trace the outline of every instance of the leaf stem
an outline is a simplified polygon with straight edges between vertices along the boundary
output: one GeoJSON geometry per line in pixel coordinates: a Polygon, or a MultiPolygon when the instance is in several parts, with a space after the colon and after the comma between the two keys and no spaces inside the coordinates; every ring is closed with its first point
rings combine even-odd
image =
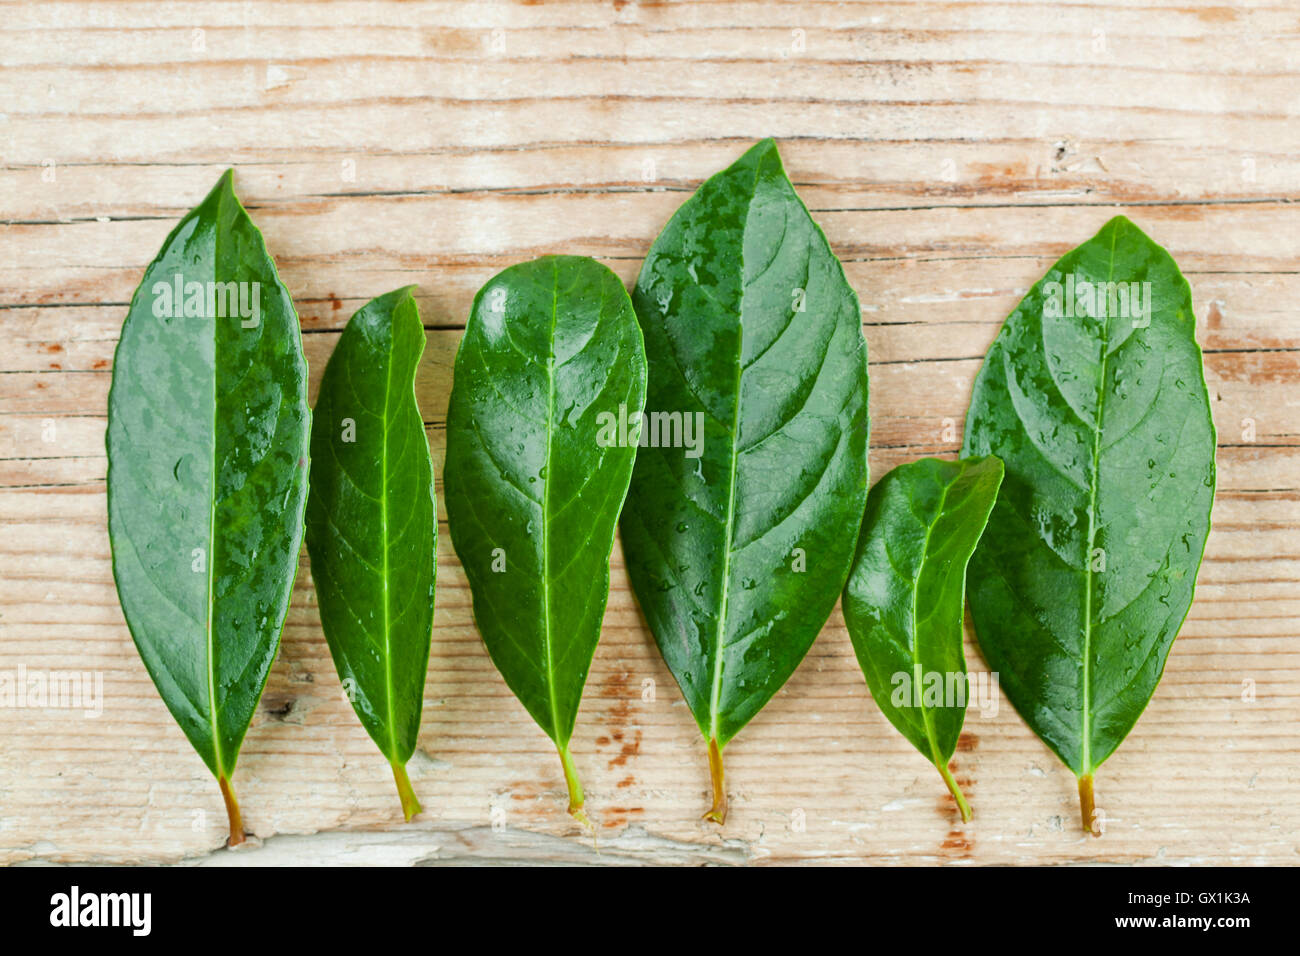
{"type": "Polygon", "coordinates": [[[227,843],[227,847],[234,847],[244,842],[245,838],[239,805],[235,794],[228,781],[224,776],[219,776],[218,781],[228,815],[229,823],[229,837],[227,843]]]}
{"type": "Polygon", "coordinates": [[[728,803],[725,783],[724,768],[721,750],[715,738],[710,738],[709,743],[709,755],[710,773],[713,792],[713,806],[703,817],[720,825],[724,824],[728,809],[728,803]]]}
{"type": "Polygon", "coordinates": [[[1093,777],[1091,773],[1078,778],[1078,789],[1080,801],[1081,819],[1084,830],[1099,838],[1102,834],[1095,821],[1095,802],[1093,777]]]}
{"type": "Polygon", "coordinates": [[[394,760],[391,764],[394,777],[406,822],[410,822],[415,815],[422,812],[422,808],[414,792],[404,764],[394,760]]]}
{"type": "Polygon", "coordinates": [[[973,812],[955,779],[949,770],[946,764],[938,763],[936,765],[960,811],[963,823],[969,823],[973,817],[973,812]]]}
{"type": "Polygon", "coordinates": [[[569,750],[567,743],[557,747],[561,759],[569,795],[569,804],[568,811],[570,815],[587,829],[593,829],[593,825],[585,813],[585,795],[569,750]]]}

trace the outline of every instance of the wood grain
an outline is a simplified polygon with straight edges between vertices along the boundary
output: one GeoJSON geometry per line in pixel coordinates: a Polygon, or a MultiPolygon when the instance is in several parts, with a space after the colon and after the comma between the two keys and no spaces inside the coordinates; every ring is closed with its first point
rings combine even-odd
{"type": "MultiPolygon", "coordinates": [[[[0,674],[78,669],[103,675],[103,715],[64,709],[0,709],[0,862],[466,862],[1299,863],[1300,530],[1300,122],[1300,13],[1292,5],[1096,0],[1063,6],[1047,3],[88,3],[0,3],[0,674]],[[468,590],[442,524],[437,605],[423,729],[411,776],[428,812],[403,827],[387,769],[346,703],[323,641],[305,555],[277,662],[234,778],[257,846],[230,854],[217,788],[163,706],[133,648],[113,588],[105,521],[104,411],[117,335],[135,284],[171,227],[229,165],[300,309],[313,387],[350,312],[381,291],[416,282],[430,342],[416,383],[439,478],[452,361],[474,290],[504,265],[550,251],[598,256],[630,283],[657,231],[698,182],[767,134],[778,138],[788,170],[859,290],[871,358],[872,476],[923,454],[955,453],[974,375],[1002,319],[1054,259],[1123,211],[1172,252],[1191,281],[1220,445],[1214,524],[1195,602],[1150,708],[1097,778],[1108,833],[1096,842],[1076,830],[1074,781],[1004,700],[989,716],[971,709],[954,766],[977,816],[963,828],[939,779],[871,703],[837,610],[791,683],[727,750],[733,812],[724,831],[701,821],[709,781],[700,737],[636,609],[617,548],[610,602],[573,747],[599,833],[595,844],[566,818],[559,760],[492,668],[473,625],[468,590]]],[[[985,664],[967,635],[972,670],[985,664]]]]}

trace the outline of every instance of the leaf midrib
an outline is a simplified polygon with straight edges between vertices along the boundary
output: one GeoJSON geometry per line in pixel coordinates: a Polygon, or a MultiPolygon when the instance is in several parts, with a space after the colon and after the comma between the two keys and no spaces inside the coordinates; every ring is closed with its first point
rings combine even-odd
{"type": "Polygon", "coordinates": [[[731,429],[730,469],[719,611],[715,639],[715,651],[710,702],[710,738],[717,742],[719,734],[720,699],[723,676],[723,663],[729,594],[730,572],[733,545],[738,454],[737,449],[741,401],[741,381],[745,370],[742,361],[744,342],[745,270],[745,235],[748,224],[748,217],[756,193],[763,160],[759,158],[755,164],[754,179],[741,228],[741,238],[739,254],[740,298],[737,320],[733,415],[731,429]]]}
{"type": "Polygon", "coordinates": [[[542,589],[547,688],[551,714],[552,730],[556,744],[562,747],[568,742],[560,740],[561,735],[554,676],[550,599],[551,580],[549,539],[552,441],[554,424],[555,386],[555,334],[558,306],[559,260],[553,259],[552,302],[549,329],[549,351],[547,359],[548,398],[547,405],[545,471],[542,492],[542,589]]]}
{"type": "MultiPolygon", "coordinates": [[[[917,605],[920,583],[929,554],[929,545],[934,528],[943,512],[949,491],[957,479],[955,477],[952,482],[945,483],[935,512],[936,518],[934,522],[927,522],[926,530],[921,552],[921,560],[914,578],[911,590],[911,613],[913,680],[913,688],[921,688],[923,676],[920,659],[919,644],[918,610],[917,605]]],[[[943,771],[946,764],[939,755],[932,716],[921,695],[921,712],[923,724],[930,748],[932,762],[943,771]]]]}
{"type": "Polygon", "coordinates": [[[382,551],[382,584],[384,616],[385,689],[388,732],[390,747],[389,760],[397,761],[398,757],[395,724],[394,706],[393,665],[391,643],[391,619],[389,601],[389,532],[387,503],[388,495],[388,410],[391,393],[392,371],[396,338],[396,305],[388,313],[389,334],[388,353],[381,426],[381,464],[380,511],[382,551]]]}
{"type": "MultiPolygon", "coordinates": [[[[1082,655],[1081,748],[1081,776],[1092,774],[1091,757],[1091,714],[1092,692],[1091,657],[1093,586],[1093,558],[1096,536],[1096,507],[1099,478],[1100,443],[1105,404],[1107,366],[1109,351],[1109,318],[1104,316],[1101,320],[1101,359],[1099,364],[1097,409],[1094,422],[1091,477],[1089,490],[1088,529],[1088,541],[1084,556],[1085,586],[1085,607],[1082,655]]],[[[1113,281],[1116,242],[1120,227],[1116,225],[1112,232],[1109,252],[1107,282],[1113,281]]]]}
{"type": "MultiPolygon", "coordinates": [[[[226,778],[219,731],[218,700],[216,693],[213,622],[214,610],[213,589],[216,559],[214,552],[218,478],[217,449],[218,390],[217,379],[220,364],[218,354],[218,328],[215,316],[210,318],[213,346],[213,363],[211,408],[208,531],[205,561],[207,596],[206,657],[209,700],[209,719],[218,780],[226,778]]],[[[220,257],[221,228],[214,228],[213,233],[213,281],[217,280],[220,257]]],[[[216,220],[219,227],[225,195],[223,191],[218,194],[216,220]]]]}

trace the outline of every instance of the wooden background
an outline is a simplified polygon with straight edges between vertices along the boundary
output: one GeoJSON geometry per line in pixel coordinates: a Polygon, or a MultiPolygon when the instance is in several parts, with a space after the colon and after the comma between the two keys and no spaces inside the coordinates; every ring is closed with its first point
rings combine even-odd
{"type": "Polygon", "coordinates": [[[1284,2],[1234,5],[1138,0],[1002,3],[84,3],[0,3],[0,669],[100,671],[106,699],[98,720],[68,710],[0,709],[0,861],[184,861],[188,863],[530,861],[733,863],[1299,862],[1300,529],[1300,227],[1300,6],[1284,2]],[[493,670],[473,626],[466,583],[441,524],[438,594],[423,730],[411,774],[427,813],[403,826],[389,771],[347,705],[322,638],[305,554],[279,656],[234,777],[255,846],[224,851],[226,823],[216,785],[165,709],[136,654],[115,597],[105,525],[105,407],[115,343],[130,295],[169,230],[229,166],[300,310],[313,386],[349,314],[373,295],[415,282],[430,341],[418,382],[439,484],[451,363],[474,290],[505,265],[546,253],[592,254],[631,282],[654,236],[699,182],[765,135],[777,137],[789,172],[857,287],[871,355],[872,478],[904,460],[956,452],[973,377],[1002,319],[1054,259],[1123,211],[1172,252],[1191,281],[1219,438],[1219,492],[1196,600],[1151,706],[1096,783],[1109,830],[1100,841],[1081,835],[1073,779],[1002,699],[996,717],[970,712],[954,767],[977,815],[963,827],[936,773],[885,721],[868,696],[837,610],[794,679],[727,750],[733,813],[724,830],[701,821],[709,787],[703,743],[641,620],[615,549],[612,595],[572,749],[599,829],[595,843],[566,817],[559,759],[493,670]]]}

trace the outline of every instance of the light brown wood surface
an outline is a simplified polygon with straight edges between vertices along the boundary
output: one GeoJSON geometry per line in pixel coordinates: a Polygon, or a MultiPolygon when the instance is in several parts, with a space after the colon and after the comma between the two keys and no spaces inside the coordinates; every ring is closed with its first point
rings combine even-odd
{"type": "MultiPolygon", "coordinates": [[[[103,674],[103,715],[40,708],[0,709],[0,861],[469,862],[1297,863],[1300,838],[1300,311],[1300,6],[1287,2],[1241,5],[1133,0],[1056,3],[55,3],[0,3],[0,672],[86,670],[103,674]],[[702,821],[709,781],[703,743],[637,609],[616,547],[610,602],[572,748],[598,829],[595,841],[567,818],[559,759],[491,666],[473,624],[467,585],[441,523],[437,603],[422,733],[410,773],[427,813],[403,826],[389,771],[347,704],[323,641],[305,554],[278,658],[234,776],[255,846],[229,853],[218,788],[164,707],[134,649],[114,591],[105,523],[105,407],[116,340],[130,295],[169,230],[229,166],[300,310],[313,391],[342,324],[368,297],[414,282],[430,340],[418,380],[439,489],[452,360],[474,290],[505,265],[547,252],[595,255],[630,283],[656,233],[700,181],[768,134],[859,293],[871,359],[872,476],[924,454],[955,454],[975,372],[1001,321],[1053,260],[1122,211],[1172,252],[1191,282],[1219,441],[1219,490],[1196,600],[1146,715],[1096,778],[1108,832],[1095,841],[1080,832],[1073,778],[1001,697],[995,717],[970,710],[954,766],[977,816],[963,827],[935,771],[887,724],[868,694],[837,610],[791,682],[727,749],[733,812],[724,829],[702,821]]],[[[971,670],[986,667],[968,634],[971,670]]]]}

